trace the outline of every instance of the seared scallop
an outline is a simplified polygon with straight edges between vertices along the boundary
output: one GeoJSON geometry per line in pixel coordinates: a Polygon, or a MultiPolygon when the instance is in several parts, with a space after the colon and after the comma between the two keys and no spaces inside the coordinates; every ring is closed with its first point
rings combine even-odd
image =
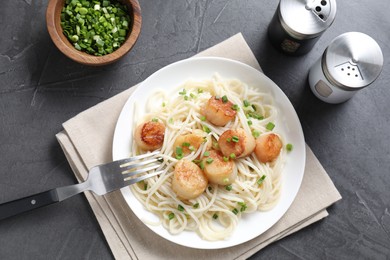
{"type": "Polygon", "coordinates": [[[178,161],[175,167],[174,172],[172,183],[172,188],[173,190],[179,198],[187,200],[193,199],[197,197],[204,192],[208,184],[208,181],[202,170],[199,167],[199,166],[188,160],[185,159],[178,161]]]}
{"type": "Polygon", "coordinates": [[[196,151],[206,140],[204,135],[199,133],[191,133],[189,134],[181,135],[177,137],[174,143],[174,148],[173,146],[175,153],[176,156],[176,149],[179,147],[182,152],[182,155],[185,156],[189,154],[193,151],[196,151]]]}
{"type": "Polygon", "coordinates": [[[256,142],[254,138],[251,134],[246,133],[244,129],[237,129],[235,130],[227,130],[219,137],[218,144],[223,155],[232,158],[239,158],[244,157],[252,153],[256,145],[256,142]]]}
{"type": "Polygon", "coordinates": [[[161,148],[164,142],[165,126],[164,124],[160,122],[148,121],[137,126],[134,136],[135,141],[139,147],[143,150],[148,151],[152,151],[161,148]]]}
{"type": "Polygon", "coordinates": [[[255,154],[258,160],[264,163],[274,161],[279,155],[283,145],[281,140],[280,140],[279,136],[273,133],[262,135],[256,139],[256,141],[255,154]]]}
{"type": "Polygon", "coordinates": [[[203,160],[204,172],[211,183],[222,185],[227,185],[233,183],[236,177],[235,164],[233,160],[229,159],[229,157],[225,157],[221,152],[213,150],[208,152],[208,156],[204,156],[203,160]]]}
{"type": "Polygon", "coordinates": [[[213,95],[208,101],[203,108],[203,113],[207,120],[213,124],[217,126],[224,126],[235,118],[237,112],[233,108],[233,103],[228,100],[225,98],[217,98],[213,95]]]}

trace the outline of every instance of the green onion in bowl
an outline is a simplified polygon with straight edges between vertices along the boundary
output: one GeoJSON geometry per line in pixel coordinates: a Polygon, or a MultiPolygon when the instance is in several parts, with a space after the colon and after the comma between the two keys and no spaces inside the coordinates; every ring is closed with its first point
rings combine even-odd
{"type": "Polygon", "coordinates": [[[131,20],[128,14],[126,6],[114,0],[66,0],[66,1],[61,13],[61,25],[63,32],[76,49],[92,55],[99,56],[110,54],[121,46],[125,42],[131,20]]]}

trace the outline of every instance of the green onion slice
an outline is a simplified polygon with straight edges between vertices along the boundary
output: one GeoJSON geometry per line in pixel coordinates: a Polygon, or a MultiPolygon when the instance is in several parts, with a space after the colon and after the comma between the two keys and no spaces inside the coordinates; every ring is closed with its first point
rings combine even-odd
{"type": "Polygon", "coordinates": [[[222,101],[223,103],[227,103],[228,101],[228,99],[226,95],[222,96],[222,101]]]}
{"type": "Polygon", "coordinates": [[[266,177],[266,175],[262,175],[257,181],[257,184],[260,185],[261,185],[266,177]]]}
{"type": "Polygon", "coordinates": [[[274,123],[270,122],[266,125],[266,129],[272,131],[274,129],[275,125],[274,123]]]}

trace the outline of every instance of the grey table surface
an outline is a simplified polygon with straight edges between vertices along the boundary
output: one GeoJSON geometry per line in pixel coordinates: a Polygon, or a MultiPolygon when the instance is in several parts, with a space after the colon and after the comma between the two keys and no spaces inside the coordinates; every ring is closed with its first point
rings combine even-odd
{"type": "MultiPolygon", "coordinates": [[[[267,38],[267,28],[279,1],[253,0],[140,0],[143,17],[141,36],[133,50],[117,63],[102,67],[86,67],[71,61],[56,48],[46,30],[45,15],[47,1],[17,0],[2,0],[0,11],[0,203],[56,187],[76,183],[75,178],[54,135],[62,130],[62,123],[84,110],[109,98],[146,78],[161,67],[191,56],[241,31],[265,72],[282,89],[292,102],[300,118],[306,141],[318,158],[340,192],[343,199],[330,208],[327,218],[273,244],[254,255],[251,259],[390,259],[390,85],[390,20],[388,0],[376,0],[338,1],[337,17],[334,23],[323,35],[309,54],[298,57],[287,56],[274,49],[267,38]],[[311,93],[307,80],[308,71],[334,37],[349,31],[363,32],[374,38],[381,47],[384,55],[384,67],[380,76],[373,84],[359,92],[350,101],[337,105],[330,105],[319,100],[311,93]]],[[[0,259],[109,259],[113,257],[98,224],[83,194],[66,201],[0,222],[0,259]]]]}

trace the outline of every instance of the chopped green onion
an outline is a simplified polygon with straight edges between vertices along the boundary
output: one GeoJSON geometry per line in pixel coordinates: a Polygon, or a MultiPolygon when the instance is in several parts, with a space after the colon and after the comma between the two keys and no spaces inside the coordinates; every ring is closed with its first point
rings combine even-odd
{"type": "Polygon", "coordinates": [[[81,8],[79,8],[78,11],[81,15],[84,15],[88,13],[88,9],[83,7],[81,8]]]}
{"type": "Polygon", "coordinates": [[[183,142],[182,145],[182,147],[189,147],[191,144],[188,142],[183,142]]]}
{"type": "Polygon", "coordinates": [[[192,93],[190,93],[190,97],[192,98],[196,98],[196,95],[192,93]]]}
{"type": "Polygon", "coordinates": [[[206,121],[206,117],[205,116],[201,116],[200,119],[202,121],[206,121]]]}
{"type": "Polygon", "coordinates": [[[214,219],[218,219],[218,216],[215,212],[212,217],[214,219]]]}
{"type": "Polygon", "coordinates": [[[205,160],[207,161],[206,162],[209,164],[210,164],[215,160],[213,158],[209,158],[205,160]]]}
{"type": "Polygon", "coordinates": [[[239,142],[239,137],[237,136],[233,136],[232,139],[232,141],[236,143],[239,142]]]}
{"type": "Polygon", "coordinates": [[[233,153],[231,153],[230,156],[231,159],[235,159],[236,157],[237,156],[233,153]]]}
{"type": "Polygon", "coordinates": [[[202,160],[199,164],[199,167],[203,170],[204,170],[204,166],[205,167],[203,162],[202,160]]]}
{"type": "Polygon", "coordinates": [[[77,42],[79,39],[78,35],[74,35],[70,37],[69,37],[72,42],[77,42]]]}
{"type": "Polygon", "coordinates": [[[197,92],[200,94],[201,93],[203,93],[203,89],[198,88],[197,92]]]}
{"type": "Polygon", "coordinates": [[[232,189],[232,185],[228,185],[226,187],[225,185],[225,189],[228,191],[231,191],[232,189]]]}
{"type": "Polygon", "coordinates": [[[223,159],[226,163],[229,159],[228,157],[224,156],[223,159]]]}
{"type": "Polygon", "coordinates": [[[227,138],[226,140],[227,142],[231,142],[231,138],[227,138]]]}
{"type": "Polygon", "coordinates": [[[184,88],[180,93],[179,91],[179,95],[186,95],[186,90],[184,88]]]}
{"type": "Polygon", "coordinates": [[[226,95],[222,96],[222,101],[223,103],[227,103],[228,101],[228,99],[226,95]]]}
{"type": "Polygon", "coordinates": [[[193,208],[197,209],[198,207],[199,209],[199,203],[195,203],[193,206],[193,208]]]}
{"type": "Polygon", "coordinates": [[[261,185],[266,177],[266,175],[262,175],[257,181],[257,184],[260,185],[261,185]]]}
{"type": "Polygon", "coordinates": [[[187,148],[191,151],[195,151],[195,147],[191,145],[187,148]]]}
{"type": "Polygon", "coordinates": [[[260,120],[263,120],[264,118],[263,116],[257,113],[251,112],[247,113],[247,116],[250,117],[260,120]]]}
{"type": "Polygon", "coordinates": [[[250,104],[248,100],[244,100],[243,103],[244,107],[246,107],[250,106],[250,104]]]}
{"type": "Polygon", "coordinates": [[[209,133],[212,131],[206,126],[204,125],[203,124],[202,128],[204,132],[209,133]]]}
{"type": "Polygon", "coordinates": [[[109,54],[116,50],[123,44],[130,29],[131,19],[126,6],[117,1],[102,1],[103,9],[98,1],[93,1],[79,0],[67,0],[61,11],[61,25],[64,34],[73,44],[76,49],[92,55],[99,56],[109,54]]]}
{"type": "Polygon", "coordinates": [[[247,122],[250,127],[252,124],[253,124],[251,120],[248,120],[247,122]]]}
{"type": "Polygon", "coordinates": [[[255,105],[253,104],[251,105],[254,111],[257,111],[257,109],[255,105]]]}
{"type": "Polygon", "coordinates": [[[206,157],[210,155],[210,152],[209,151],[205,151],[204,154],[205,158],[206,157]]]}
{"type": "Polygon", "coordinates": [[[234,106],[233,104],[231,108],[236,111],[239,111],[239,106],[236,104],[234,104],[234,106]]]}
{"type": "Polygon", "coordinates": [[[184,211],[184,207],[183,206],[179,204],[178,207],[179,212],[180,211],[184,211]]]}
{"type": "Polygon", "coordinates": [[[176,151],[176,159],[182,159],[183,157],[183,152],[182,147],[176,147],[175,153],[176,151]]]}
{"type": "Polygon", "coordinates": [[[260,136],[260,132],[256,130],[253,130],[252,133],[253,137],[257,138],[258,137],[260,136]]]}
{"type": "Polygon", "coordinates": [[[166,103],[164,101],[162,104],[162,107],[165,107],[166,105],[166,103]]]}
{"type": "Polygon", "coordinates": [[[184,97],[184,101],[185,99],[187,101],[189,98],[186,94],[184,97]]]}
{"type": "Polygon", "coordinates": [[[272,131],[274,128],[275,126],[276,125],[271,122],[270,122],[266,125],[266,129],[272,131]]]}
{"type": "Polygon", "coordinates": [[[175,214],[174,213],[170,213],[168,216],[168,219],[171,220],[175,217],[175,214]]]}
{"type": "Polygon", "coordinates": [[[240,211],[243,212],[247,209],[247,206],[245,202],[239,202],[237,203],[241,206],[240,211]]]}
{"type": "Polygon", "coordinates": [[[173,124],[174,123],[174,119],[173,118],[169,118],[168,123],[173,124]]]}
{"type": "Polygon", "coordinates": [[[239,212],[235,207],[232,211],[236,216],[239,212]]]}
{"type": "Polygon", "coordinates": [[[154,118],[150,121],[154,122],[158,122],[158,119],[156,118],[154,118]]]}
{"type": "Polygon", "coordinates": [[[286,146],[287,151],[290,151],[288,152],[292,151],[293,147],[294,146],[290,143],[289,142],[286,146]]]}

